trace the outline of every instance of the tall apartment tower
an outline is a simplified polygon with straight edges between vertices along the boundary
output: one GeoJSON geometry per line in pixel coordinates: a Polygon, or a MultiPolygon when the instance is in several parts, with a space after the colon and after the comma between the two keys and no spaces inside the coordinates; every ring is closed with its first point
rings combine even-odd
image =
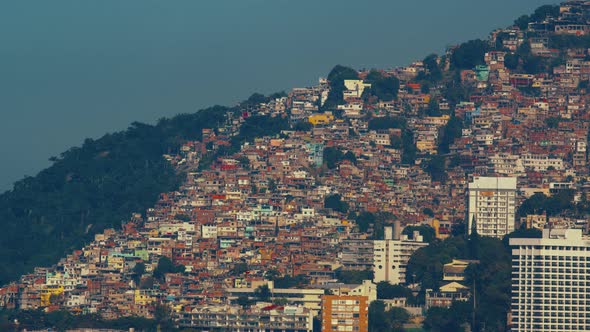
{"type": "Polygon", "coordinates": [[[408,262],[412,254],[417,250],[428,245],[423,239],[416,230],[413,235],[413,239],[409,239],[407,235],[401,235],[401,227],[399,221],[396,221],[395,228],[395,234],[392,227],[385,227],[385,233],[384,240],[374,240],[373,259],[374,282],[377,283],[382,281],[386,281],[392,284],[406,283],[406,270],[408,262]]]}
{"type": "Polygon", "coordinates": [[[322,298],[322,332],[343,331],[368,332],[368,296],[350,296],[324,295],[322,298]]]}
{"type": "Polygon", "coordinates": [[[500,238],[507,234],[515,230],[515,213],[516,191],[517,177],[475,177],[473,181],[468,186],[468,222],[467,233],[470,235],[474,228],[479,235],[500,238]]]}
{"type": "Polygon", "coordinates": [[[512,332],[525,332],[550,331],[554,332],[569,331],[590,331],[590,283],[587,276],[590,272],[590,239],[582,238],[582,232],[578,229],[544,229],[542,238],[512,238],[509,242],[512,247],[512,332]]]}

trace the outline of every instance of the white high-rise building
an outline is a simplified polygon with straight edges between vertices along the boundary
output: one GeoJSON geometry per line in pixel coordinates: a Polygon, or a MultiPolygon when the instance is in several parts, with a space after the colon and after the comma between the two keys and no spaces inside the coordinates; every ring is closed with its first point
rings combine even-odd
{"type": "Polygon", "coordinates": [[[468,186],[468,223],[467,231],[470,235],[474,227],[479,235],[501,238],[515,229],[515,213],[516,191],[517,177],[475,177],[473,181],[468,186]]]}
{"type": "Polygon", "coordinates": [[[408,262],[412,254],[417,250],[428,245],[423,239],[417,230],[413,235],[413,239],[408,239],[407,235],[400,235],[399,227],[399,223],[396,223],[396,233],[394,236],[392,227],[385,227],[385,240],[374,240],[374,247],[373,261],[374,281],[376,283],[383,281],[387,281],[391,284],[395,284],[406,283],[406,270],[408,262]]]}
{"type": "Polygon", "coordinates": [[[577,229],[544,229],[542,238],[513,238],[509,240],[512,247],[512,332],[533,332],[590,331],[590,282],[588,278],[590,271],[590,239],[583,238],[581,230],[577,229]]]}

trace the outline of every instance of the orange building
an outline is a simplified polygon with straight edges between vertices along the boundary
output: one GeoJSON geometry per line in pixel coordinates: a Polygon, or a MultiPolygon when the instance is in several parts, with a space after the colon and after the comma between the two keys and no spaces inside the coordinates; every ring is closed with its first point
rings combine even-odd
{"type": "Polygon", "coordinates": [[[341,331],[368,332],[368,296],[348,296],[324,295],[322,298],[322,332],[341,331]]]}

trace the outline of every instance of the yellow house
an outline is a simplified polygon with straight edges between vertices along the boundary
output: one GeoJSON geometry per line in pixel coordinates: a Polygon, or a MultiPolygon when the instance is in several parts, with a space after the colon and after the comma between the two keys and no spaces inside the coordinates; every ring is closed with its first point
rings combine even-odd
{"type": "Polygon", "coordinates": [[[154,302],[154,298],[151,297],[147,292],[140,290],[136,289],[135,291],[134,298],[134,303],[137,305],[146,305],[151,303],[154,302]]]}
{"type": "Polygon", "coordinates": [[[64,291],[64,290],[63,286],[59,286],[51,285],[53,286],[48,286],[45,288],[41,290],[40,299],[41,297],[41,306],[49,306],[51,303],[51,296],[57,296],[61,295],[64,291]]]}
{"type": "Polygon", "coordinates": [[[425,123],[431,124],[437,126],[442,126],[446,125],[450,118],[450,116],[448,115],[442,115],[438,117],[426,117],[425,119],[425,123]]]}
{"type": "Polygon", "coordinates": [[[439,232],[440,228],[440,221],[437,219],[433,219],[431,222],[431,226],[434,228],[435,232],[435,237],[438,238],[439,238],[440,234],[439,232]]]}
{"type": "Polygon", "coordinates": [[[108,266],[111,268],[119,270],[122,270],[124,266],[124,259],[123,257],[109,256],[108,259],[108,266]]]}
{"type": "Polygon", "coordinates": [[[334,120],[334,116],[332,114],[324,113],[322,114],[316,114],[309,117],[308,120],[311,124],[315,126],[316,125],[328,124],[332,121],[334,120]]]}
{"type": "Polygon", "coordinates": [[[431,225],[434,229],[436,238],[441,239],[445,239],[449,237],[449,234],[441,234],[440,231],[441,224],[440,220],[439,220],[435,218],[431,221],[431,225]]]}
{"type": "Polygon", "coordinates": [[[420,140],[416,142],[416,147],[419,151],[423,152],[436,153],[436,148],[437,148],[434,140],[420,140]]]}

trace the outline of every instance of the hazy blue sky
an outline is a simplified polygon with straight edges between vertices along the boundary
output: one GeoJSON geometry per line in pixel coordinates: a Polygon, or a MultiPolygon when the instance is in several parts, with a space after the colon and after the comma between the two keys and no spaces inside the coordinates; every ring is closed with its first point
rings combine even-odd
{"type": "Polygon", "coordinates": [[[442,52],[447,45],[488,35],[495,28],[507,26],[517,17],[531,12],[539,5],[556,2],[537,0],[425,0],[421,1],[375,0],[358,1],[346,0],[167,0],[50,0],[2,0],[0,5],[0,150],[3,159],[0,165],[0,191],[11,188],[13,182],[27,175],[33,175],[49,165],[48,158],[82,142],[85,137],[97,138],[106,133],[124,129],[133,121],[154,122],[160,117],[189,112],[214,104],[231,105],[255,92],[267,93],[313,84],[337,63],[357,68],[401,66],[433,52],[442,52]]]}

